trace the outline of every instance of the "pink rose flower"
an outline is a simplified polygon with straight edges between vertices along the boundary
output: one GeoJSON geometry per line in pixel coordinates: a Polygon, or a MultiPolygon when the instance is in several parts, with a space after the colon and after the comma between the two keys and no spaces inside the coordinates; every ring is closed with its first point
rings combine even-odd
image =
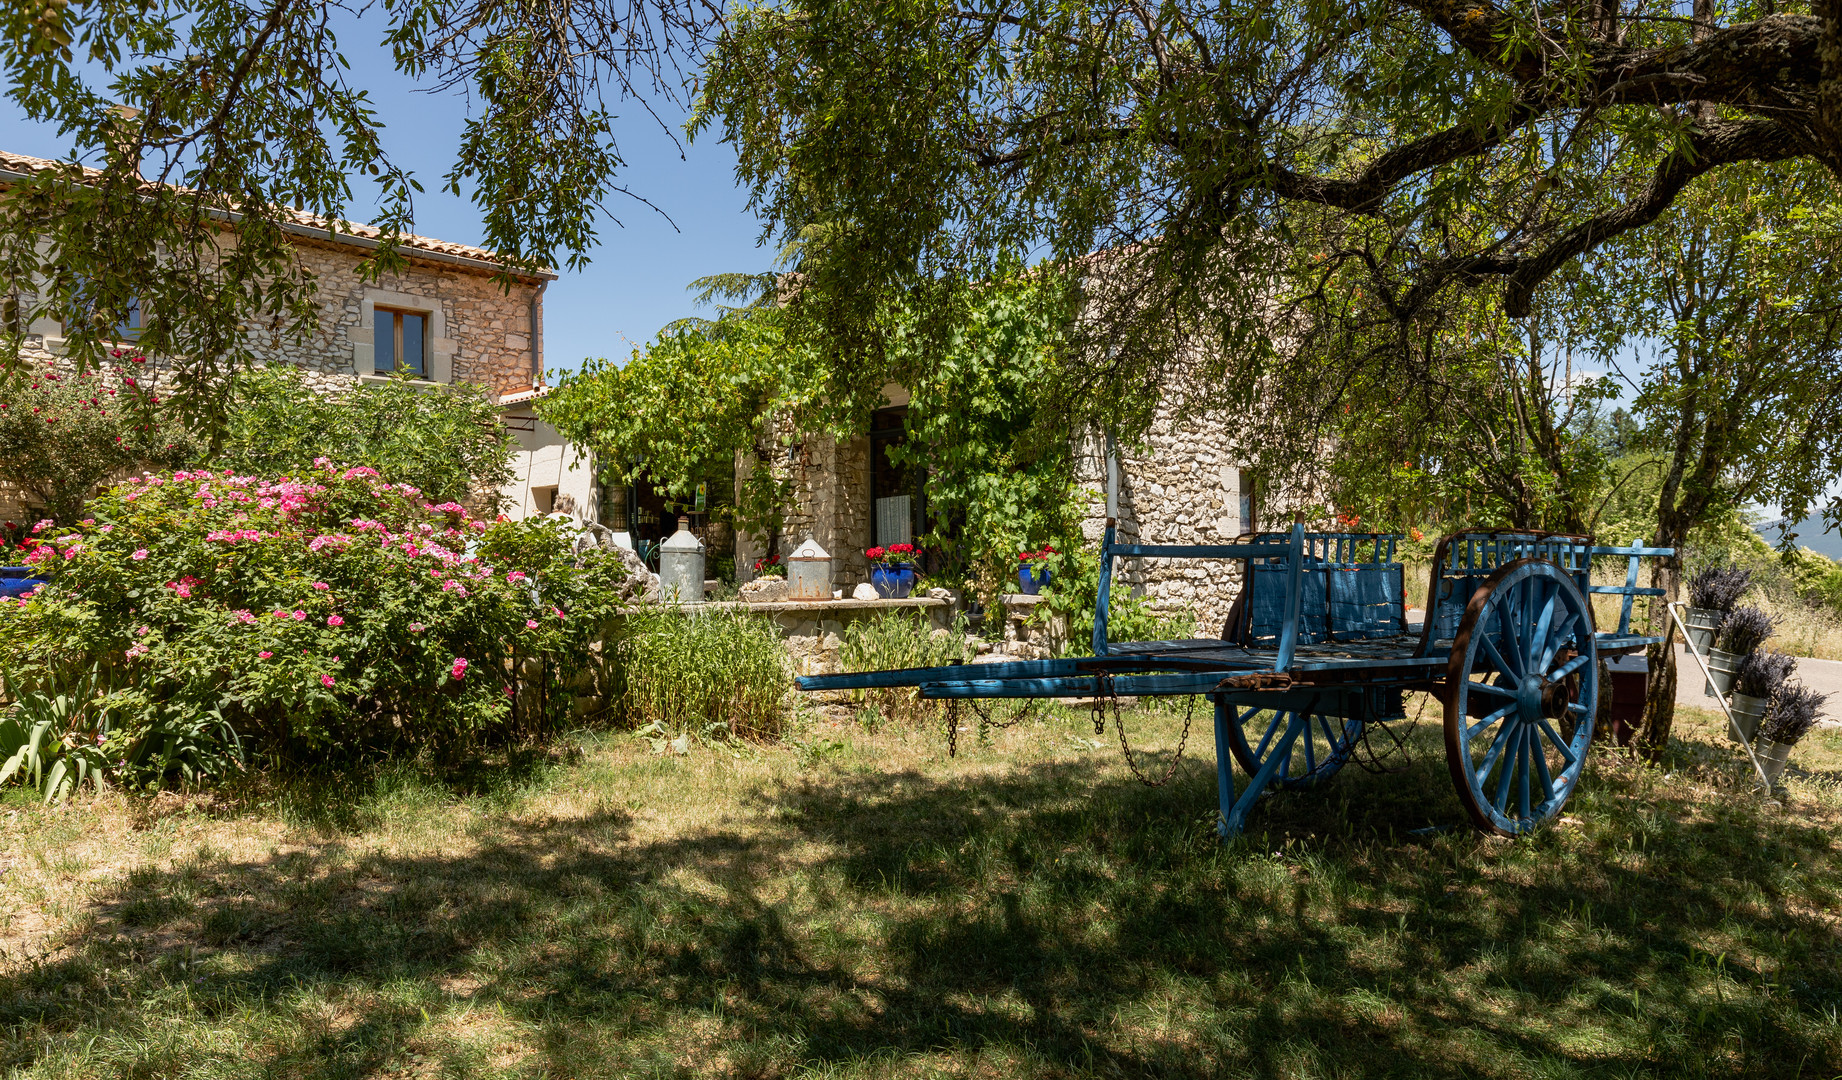
{"type": "Polygon", "coordinates": [[[335,627],[343,626],[345,620],[340,616],[335,614],[328,617],[326,621],[328,626],[335,627]]]}
{"type": "Polygon", "coordinates": [[[536,629],[539,625],[537,621],[528,619],[525,624],[528,629],[536,629]]]}
{"type": "Polygon", "coordinates": [[[322,675],[320,680],[323,686],[328,688],[332,687],[335,683],[334,677],[330,675],[322,675]]]}
{"type": "Polygon", "coordinates": [[[262,659],[268,659],[272,657],[272,652],[264,650],[264,651],[259,652],[258,656],[262,659]]]}
{"type": "Polygon", "coordinates": [[[322,582],[312,582],[312,588],[318,591],[325,591],[329,589],[329,584],[322,582]]]}
{"type": "Polygon", "coordinates": [[[455,658],[452,664],[450,674],[453,679],[458,680],[463,678],[469,665],[468,659],[463,658],[455,658]]]}
{"type": "Polygon", "coordinates": [[[296,621],[301,621],[305,619],[306,613],[302,610],[298,609],[292,612],[291,618],[296,621]]]}
{"type": "Polygon", "coordinates": [[[135,561],[143,561],[148,557],[149,553],[147,549],[141,548],[132,553],[131,558],[135,561]]]}

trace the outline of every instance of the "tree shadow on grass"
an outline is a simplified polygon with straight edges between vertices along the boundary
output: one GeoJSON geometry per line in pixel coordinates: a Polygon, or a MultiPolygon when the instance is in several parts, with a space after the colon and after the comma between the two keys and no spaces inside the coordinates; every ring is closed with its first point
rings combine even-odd
{"type": "MultiPolygon", "coordinates": [[[[1825,831],[1736,803],[1713,812],[1667,793],[1635,800],[1612,775],[1588,792],[1597,824],[1509,844],[1456,829],[1413,837],[1409,829],[1462,823],[1440,760],[1424,754],[1407,771],[1373,777],[1349,769],[1328,792],[1272,799],[1247,840],[1224,848],[1213,839],[1213,774],[1197,768],[1156,792],[1126,780],[1109,758],[1016,765],[994,776],[838,769],[756,787],[735,824],[644,840],[624,810],[548,822],[501,821],[463,857],[391,856],[336,837],[311,854],[141,873],[104,901],[98,930],[76,955],[0,981],[0,1017],[11,1029],[10,1063],[30,1066],[59,1037],[177,1023],[281,1029],[256,1067],[270,1076],[375,1076],[431,1052],[453,1076],[472,1068],[443,1035],[458,1003],[491,1009],[533,1053],[525,1067],[552,1075],[779,1075],[803,1071],[921,1072],[942,1067],[1047,1076],[1833,1075],[1838,1064],[1839,949],[1827,916],[1839,882],[1825,831]],[[349,1022],[329,1026],[302,1000],[363,1002],[349,1022]]],[[[131,1050],[107,1073],[160,1072],[149,1051],[131,1050]]]]}

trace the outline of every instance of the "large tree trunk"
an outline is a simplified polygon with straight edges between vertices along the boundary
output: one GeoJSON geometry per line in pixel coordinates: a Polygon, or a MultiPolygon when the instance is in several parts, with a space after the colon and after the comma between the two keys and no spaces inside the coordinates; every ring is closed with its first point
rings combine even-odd
{"type": "Polygon", "coordinates": [[[1652,633],[1662,633],[1663,642],[1648,647],[1646,652],[1649,671],[1644,715],[1634,742],[1638,753],[1653,763],[1660,762],[1667,747],[1673,723],[1678,676],[1675,647],[1675,622],[1665,605],[1678,601],[1682,563],[1681,546],[1686,540],[1687,524],[1680,511],[1660,508],[1654,545],[1675,549],[1676,554],[1654,560],[1651,567],[1650,587],[1663,589],[1664,596],[1652,599],[1650,623],[1652,633]]]}

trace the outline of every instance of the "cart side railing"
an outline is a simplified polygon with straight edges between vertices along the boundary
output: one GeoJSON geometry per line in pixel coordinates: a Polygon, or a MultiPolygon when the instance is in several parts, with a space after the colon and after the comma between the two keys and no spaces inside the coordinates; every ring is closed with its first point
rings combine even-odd
{"type": "Polygon", "coordinates": [[[1428,597],[1428,610],[1421,652],[1426,653],[1436,642],[1453,638],[1474,592],[1498,569],[1520,558],[1541,558],[1558,564],[1574,581],[1583,594],[1613,594],[1623,596],[1617,635],[1629,636],[1636,598],[1664,596],[1662,589],[1641,587],[1637,583],[1642,558],[1674,555],[1673,549],[1646,546],[1640,542],[1627,546],[1595,545],[1590,536],[1522,530],[1463,531],[1445,537],[1436,548],[1428,597]],[[1626,581],[1621,585],[1593,585],[1589,579],[1594,560],[1615,557],[1626,558],[1626,581]]]}

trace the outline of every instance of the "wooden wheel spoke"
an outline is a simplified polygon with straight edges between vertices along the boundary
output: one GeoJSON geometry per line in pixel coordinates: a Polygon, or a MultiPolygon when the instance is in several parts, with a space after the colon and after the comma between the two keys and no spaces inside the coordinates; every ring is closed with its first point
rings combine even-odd
{"type": "Polygon", "coordinates": [[[1589,711],[1587,707],[1583,702],[1568,702],[1567,709],[1575,715],[1583,718],[1588,715],[1589,711]]]}
{"type": "Polygon", "coordinates": [[[1264,756],[1276,733],[1280,731],[1287,714],[1282,711],[1275,710],[1272,715],[1272,719],[1254,753],[1256,758],[1264,756]]]}
{"type": "MultiPolygon", "coordinates": [[[[1564,619],[1549,632],[1539,665],[1540,669],[1545,671],[1563,646],[1573,641],[1573,627],[1580,621],[1577,614],[1569,612],[1565,614],[1564,619]]],[[[1558,674],[1549,678],[1559,678],[1558,674]]]]}
{"type": "Polygon", "coordinates": [[[1513,700],[1517,698],[1516,692],[1508,688],[1484,682],[1472,682],[1469,687],[1470,690],[1494,697],[1513,700]]]}
{"type": "Polygon", "coordinates": [[[1500,727],[1487,752],[1482,766],[1475,771],[1476,782],[1481,788],[1504,749],[1515,727],[1515,724],[1505,724],[1500,727]]]}
{"type": "Polygon", "coordinates": [[[1531,670],[1539,671],[1545,669],[1551,656],[1550,645],[1550,632],[1553,624],[1556,607],[1560,598],[1557,590],[1549,593],[1542,607],[1529,641],[1531,652],[1531,670]]]}
{"type": "Polygon", "coordinates": [[[1521,748],[1522,730],[1520,725],[1505,725],[1505,732],[1511,745],[1503,756],[1501,766],[1499,770],[1495,796],[1492,802],[1500,813],[1506,811],[1511,784],[1515,771],[1513,764],[1521,748]]]}
{"type": "Polygon", "coordinates": [[[1515,711],[1515,705],[1511,704],[1494,711],[1467,728],[1466,737],[1467,743],[1476,737],[1481,730],[1500,721],[1515,711]]]}
{"type": "Polygon", "coordinates": [[[1546,717],[1540,717],[1537,721],[1542,731],[1564,759],[1564,768],[1570,768],[1577,760],[1577,756],[1572,750],[1570,746],[1561,739],[1546,717]]]}
{"type": "MultiPolygon", "coordinates": [[[[1545,803],[1553,797],[1554,782],[1546,758],[1546,753],[1537,732],[1532,731],[1529,739],[1531,761],[1535,766],[1540,779],[1541,791],[1541,802],[1545,803]]],[[[1542,727],[1547,726],[1543,720],[1542,727]]],[[[1525,809],[1525,815],[1529,812],[1525,809]]]]}
{"type": "Polygon", "coordinates": [[[1308,723],[1300,734],[1300,740],[1303,744],[1305,763],[1305,773],[1310,774],[1316,770],[1316,762],[1314,753],[1315,735],[1308,723]]]}
{"type": "Polygon", "coordinates": [[[1584,653],[1573,658],[1549,675],[1550,681],[1557,681],[1566,677],[1581,669],[1586,663],[1588,658],[1584,653]]]}
{"type": "Polygon", "coordinates": [[[1506,606],[1497,620],[1501,629],[1501,641],[1496,640],[1496,636],[1484,632],[1481,642],[1486,650],[1503,671],[1519,677],[1523,674],[1520,664],[1522,652],[1513,614],[1506,606]]]}
{"type": "MultiPolygon", "coordinates": [[[[1519,665],[1512,665],[1508,660],[1490,634],[1484,633],[1480,640],[1483,647],[1498,671],[1520,678],[1523,673],[1519,665]]],[[[1511,648],[1510,653],[1514,654],[1515,650],[1511,648]]]]}
{"type": "Polygon", "coordinates": [[[1339,751],[1340,747],[1340,733],[1333,727],[1332,718],[1320,713],[1317,718],[1319,725],[1325,736],[1328,749],[1327,758],[1339,751]]]}
{"type": "Polygon", "coordinates": [[[1517,784],[1519,816],[1524,819],[1531,817],[1531,789],[1532,785],[1531,758],[1542,756],[1533,732],[1528,725],[1523,725],[1520,751],[1517,756],[1518,772],[1517,784]]]}

